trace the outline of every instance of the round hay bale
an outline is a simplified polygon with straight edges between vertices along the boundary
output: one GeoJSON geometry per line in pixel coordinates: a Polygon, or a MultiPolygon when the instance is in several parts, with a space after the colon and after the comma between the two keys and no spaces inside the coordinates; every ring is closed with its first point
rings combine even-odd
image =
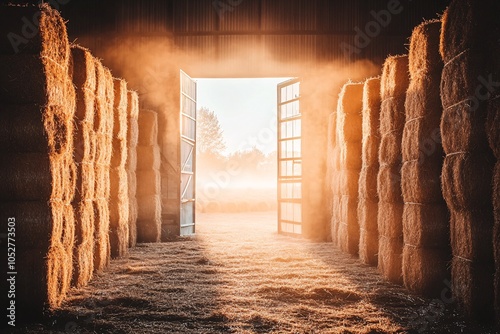
{"type": "Polygon", "coordinates": [[[139,130],[139,135],[138,144],[142,146],[150,146],[158,144],[158,117],[156,111],[146,110],[140,110],[138,118],[139,130]]]}
{"type": "Polygon", "coordinates": [[[373,266],[377,266],[378,262],[378,233],[374,233],[367,231],[363,229],[360,229],[359,254],[360,260],[364,263],[373,266]]]}
{"type": "Polygon", "coordinates": [[[401,168],[401,186],[403,199],[405,203],[444,203],[443,196],[441,190],[441,163],[428,161],[421,163],[418,161],[412,160],[414,161],[406,161],[401,168]]]}
{"type": "Polygon", "coordinates": [[[446,156],[444,162],[442,172],[442,187],[443,195],[450,209],[455,210],[460,210],[483,206],[488,203],[491,203],[492,187],[491,181],[493,169],[495,161],[491,154],[480,154],[459,153],[446,156]]]}
{"type": "Polygon", "coordinates": [[[379,165],[371,166],[364,166],[361,170],[359,177],[359,183],[358,196],[360,200],[363,199],[375,200],[378,201],[377,181],[379,170],[379,165]]]}
{"type": "Polygon", "coordinates": [[[448,264],[451,259],[450,253],[445,250],[437,249],[420,248],[410,245],[405,244],[403,251],[403,258],[402,262],[404,286],[412,292],[429,297],[440,297],[443,289],[444,283],[449,280],[450,276],[448,269],[448,264]]]}
{"type": "Polygon", "coordinates": [[[139,197],[149,195],[156,195],[161,193],[161,185],[160,174],[158,170],[136,170],[137,182],[137,187],[136,196],[139,197]]]}
{"type": "Polygon", "coordinates": [[[387,57],[384,63],[382,72],[380,89],[381,91],[381,97],[382,101],[395,97],[404,96],[409,83],[408,55],[400,55],[398,56],[391,56],[387,57]]]}
{"type": "Polygon", "coordinates": [[[416,204],[405,204],[403,211],[403,229],[404,243],[420,247],[440,249],[448,249],[450,245],[450,228],[449,224],[450,216],[448,209],[444,204],[416,204]]]}
{"type": "Polygon", "coordinates": [[[402,221],[404,206],[404,204],[396,203],[389,203],[382,201],[379,202],[377,223],[379,236],[382,236],[394,239],[403,240],[403,225],[402,221]]]}
{"type": "Polygon", "coordinates": [[[403,203],[402,194],[401,183],[400,166],[380,165],[377,181],[377,188],[378,196],[379,200],[388,203],[403,203]]]}
{"type": "Polygon", "coordinates": [[[494,219],[491,207],[484,206],[472,210],[470,209],[466,211],[451,210],[450,229],[452,251],[454,256],[460,257],[471,261],[485,263],[493,263],[493,246],[492,242],[493,224],[494,219]]]}
{"type": "Polygon", "coordinates": [[[358,205],[357,214],[358,212],[358,217],[360,228],[378,235],[378,224],[377,220],[378,212],[378,201],[368,200],[364,199],[360,199],[358,205]]]}
{"type": "Polygon", "coordinates": [[[452,285],[453,297],[460,310],[469,318],[485,322],[489,322],[493,317],[494,308],[493,305],[494,294],[492,293],[493,285],[494,267],[492,263],[474,262],[458,257],[454,257],[452,261],[452,285]]]}
{"type": "Polygon", "coordinates": [[[430,21],[425,21],[419,25],[413,30],[410,41],[409,60],[409,70],[411,79],[425,77],[434,72],[441,72],[443,64],[439,51],[441,28],[441,22],[438,18],[430,21]]]}
{"type": "Polygon", "coordinates": [[[402,271],[402,261],[403,243],[398,239],[393,239],[383,236],[379,236],[378,263],[378,267],[384,278],[394,283],[399,284],[403,284],[402,271]]]}
{"type": "Polygon", "coordinates": [[[402,130],[401,133],[392,132],[382,136],[380,144],[379,153],[379,161],[380,165],[399,165],[402,160],[402,130]]]}
{"type": "Polygon", "coordinates": [[[155,169],[159,169],[161,161],[160,158],[160,147],[157,145],[153,145],[149,146],[137,146],[137,169],[140,170],[155,169]]]}

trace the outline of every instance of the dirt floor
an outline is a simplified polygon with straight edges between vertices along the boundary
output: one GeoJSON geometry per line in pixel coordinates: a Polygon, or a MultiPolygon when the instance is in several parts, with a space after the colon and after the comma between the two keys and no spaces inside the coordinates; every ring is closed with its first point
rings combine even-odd
{"type": "Polygon", "coordinates": [[[383,281],[374,268],[363,265],[355,258],[342,253],[327,243],[318,243],[277,235],[276,230],[276,212],[254,212],[250,213],[233,213],[199,214],[197,236],[169,243],[155,244],[142,244],[132,250],[127,258],[112,261],[109,270],[95,278],[87,288],[72,290],[63,307],[43,323],[17,328],[16,333],[287,333],[491,333],[489,329],[468,324],[456,314],[449,299],[449,290],[444,282],[442,300],[428,300],[411,295],[402,288],[383,281]]]}

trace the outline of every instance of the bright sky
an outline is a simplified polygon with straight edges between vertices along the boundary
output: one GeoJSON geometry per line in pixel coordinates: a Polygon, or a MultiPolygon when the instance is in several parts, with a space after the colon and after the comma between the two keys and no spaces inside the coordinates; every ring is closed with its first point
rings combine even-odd
{"type": "Polygon", "coordinates": [[[240,149],[245,150],[255,146],[266,154],[276,150],[277,144],[276,122],[277,84],[290,78],[266,78],[258,79],[252,78],[250,79],[195,79],[197,83],[197,108],[206,107],[210,110],[215,112],[221,125],[227,149],[226,154],[234,152],[240,149]]]}

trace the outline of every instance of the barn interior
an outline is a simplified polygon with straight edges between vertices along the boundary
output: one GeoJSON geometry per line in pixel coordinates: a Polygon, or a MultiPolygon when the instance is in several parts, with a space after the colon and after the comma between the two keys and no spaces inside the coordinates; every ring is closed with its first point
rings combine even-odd
{"type": "MultiPolygon", "coordinates": [[[[424,333],[495,333],[500,327],[500,127],[498,105],[500,34],[500,5],[495,1],[450,0],[430,2],[406,0],[335,1],[327,0],[167,0],[82,1],[78,0],[10,1],[0,5],[0,198],[2,281],[3,328],[14,333],[70,332],[87,333],[424,333]],[[283,78],[273,89],[276,96],[272,133],[275,138],[276,200],[268,207],[240,212],[209,212],[217,203],[205,203],[197,176],[203,172],[197,164],[199,133],[198,79],[283,78]]],[[[231,177],[234,167],[227,164],[216,173],[220,178],[231,177]]],[[[249,125],[242,121],[232,126],[242,130],[249,125]]]]}

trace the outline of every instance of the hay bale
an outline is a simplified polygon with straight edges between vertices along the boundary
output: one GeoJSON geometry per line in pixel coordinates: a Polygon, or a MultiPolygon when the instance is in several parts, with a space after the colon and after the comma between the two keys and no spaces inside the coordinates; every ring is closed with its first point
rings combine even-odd
{"type": "Polygon", "coordinates": [[[140,197],[148,195],[153,195],[160,194],[161,192],[160,174],[158,170],[136,170],[137,183],[137,187],[136,196],[140,197]]]}
{"type": "Polygon", "coordinates": [[[150,146],[137,146],[136,152],[138,158],[137,161],[137,170],[158,169],[159,171],[161,161],[160,158],[160,147],[157,145],[152,145],[150,146]]]}
{"type": "Polygon", "coordinates": [[[378,204],[379,204],[378,200],[360,199],[358,203],[358,217],[360,228],[361,229],[378,235],[378,224],[377,220],[378,210],[378,204]]]}
{"type": "Polygon", "coordinates": [[[378,201],[360,198],[357,211],[360,230],[359,251],[359,256],[362,262],[373,266],[377,265],[378,251],[378,240],[379,236],[378,231],[378,223],[377,219],[378,213],[378,201]]]}
{"type": "Polygon", "coordinates": [[[365,82],[363,92],[362,126],[362,157],[363,165],[366,166],[378,165],[378,154],[380,142],[379,123],[380,125],[380,109],[381,105],[380,94],[380,77],[367,79],[365,82]]]}
{"type": "Polygon", "coordinates": [[[119,79],[113,79],[114,87],[114,117],[113,138],[114,140],[125,141],[127,140],[128,114],[128,110],[127,106],[128,100],[128,95],[127,84],[125,80],[119,79]]]}
{"type": "Polygon", "coordinates": [[[359,256],[361,261],[366,264],[373,266],[377,266],[378,262],[378,248],[379,246],[378,241],[379,237],[377,233],[370,232],[360,228],[359,251],[359,256]]]}
{"type": "Polygon", "coordinates": [[[478,2],[471,0],[456,0],[451,2],[441,19],[442,23],[440,42],[440,54],[445,63],[448,62],[461,52],[468,49],[473,49],[484,50],[487,45],[496,43],[496,39],[492,40],[489,37],[496,32],[491,28],[497,26],[497,15],[499,8],[497,2],[493,0],[489,0],[478,2]]]}
{"type": "Polygon", "coordinates": [[[137,242],[137,229],[138,207],[138,202],[136,198],[135,197],[133,198],[129,198],[129,247],[135,247],[135,246],[137,242]]]}
{"type": "Polygon", "coordinates": [[[94,270],[98,272],[103,270],[109,265],[110,259],[109,223],[110,221],[109,217],[110,217],[109,209],[107,201],[102,199],[94,201],[94,213],[95,217],[94,236],[94,270]]]}
{"type": "Polygon", "coordinates": [[[407,120],[403,133],[402,142],[402,161],[409,161],[416,160],[420,163],[424,163],[427,161],[438,162],[442,164],[444,153],[441,143],[440,130],[440,123],[441,113],[438,114],[422,116],[416,118],[407,120]]]}
{"type": "Polygon", "coordinates": [[[441,72],[435,72],[423,77],[419,77],[411,80],[406,93],[405,105],[406,121],[422,117],[427,117],[438,114],[441,115],[443,110],[441,100],[440,90],[441,78],[441,72]]]}
{"type": "Polygon", "coordinates": [[[113,167],[125,167],[127,162],[128,152],[128,148],[127,141],[125,140],[118,140],[114,139],[112,145],[112,154],[110,162],[110,166],[113,167]]]}
{"type": "Polygon", "coordinates": [[[415,293],[431,297],[441,295],[443,288],[444,282],[448,281],[450,275],[448,271],[449,254],[446,250],[438,249],[416,247],[411,245],[405,244],[403,250],[403,258],[402,263],[404,284],[407,289],[415,293]]]}
{"type": "Polygon", "coordinates": [[[413,30],[410,41],[409,60],[409,69],[410,77],[412,80],[430,75],[435,72],[441,72],[443,64],[439,51],[441,28],[441,22],[438,18],[433,20],[424,21],[413,30]]]}
{"type": "Polygon", "coordinates": [[[77,108],[75,112],[76,118],[93,126],[95,106],[95,92],[97,84],[96,77],[95,61],[89,50],[77,45],[73,45],[71,48],[71,52],[73,64],[72,71],[72,76],[73,82],[76,88],[77,100],[77,108]]]}
{"type": "Polygon", "coordinates": [[[357,217],[357,205],[358,207],[357,199],[354,199],[348,196],[342,196],[340,204],[340,219],[338,229],[338,244],[341,250],[349,253],[354,255],[358,254],[359,240],[359,225],[357,217]]]}
{"type": "Polygon", "coordinates": [[[500,95],[499,95],[489,101],[488,106],[488,114],[486,126],[486,130],[488,137],[490,147],[494,153],[497,159],[500,159],[500,111],[499,113],[500,107],[500,95]]]}
{"type": "Polygon", "coordinates": [[[337,108],[336,130],[339,137],[344,142],[360,142],[362,138],[362,116],[361,114],[363,98],[363,83],[350,83],[350,82],[344,85],[340,93],[337,108]]]}
{"type": "Polygon", "coordinates": [[[137,234],[137,242],[157,242],[160,240],[161,232],[161,196],[156,194],[156,195],[143,196],[137,197],[138,205],[137,234]]]}
{"type": "Polygon", "coordinates": [[[394,203],[403,204],[401,182],[401,171],[399,165],[394,166],[390,165],[380,165],[377,181],[377,191],[379,200],[388,203],[394,203]]]}
{"type": "Polygon", "coordinates": [[[459,257],[454,257],[452,261],[452,267],[451,271],[453,296],[459,308],[466,316],[485,322],[490,321],[493,316],[494,309],[492,308],[494,296],[492,292],[492,278],[494,274],[494,267],[492,263],[476,262],[472,262],[466,259],[459,257]]]}
{"type": "Polygon", "coordinates": [[[94,254],[94,209],[92,200],[85,200],[78,203],[78,205],[74,207],[75,211],[75,237],[73,253],[73,268],[72,285],[78,287],[84,286],[92,279],[94,268],[94,264],[93,260],[94,254]]]}
{"type": "Polygon", "coordinates": [[[367,165],[362,167],[361,171],[359,175],[359,179],[358,198],[363,199],[378,200],[377,180],[379,169],[378,163],[377,165],[367,165]]]}
{"type": "MultiPolygon", "coordinates": [[[[59,307],[69,289],[73,268],[72,260],[74,240],[74,215],[72,206],[60,201],[49,202],[45,201],[31,201],[27,202],[0,202],[0,218],[7,224],[9,217],[16,217],[16,235],[23,235],[23,238],[16,238],[16,271],[25,273],[16,277],[16,305],[22,307],[26,304],[28,308],[40,313],[47,308],[53,309],[59,307]],[[36,285],[33,285],[33,277],[41,278],[36,285]]],[[[0,286],[4,289],[6,283],[2,282],[0,286]]]]}
{"type": "Polygon", "coordinates": [[[139,133],[138,144],[141,146],[149,146],[158,144],[158,119],[156,111],[146,110],[140,110],[138,118],[139,129],[139,133]]]}
{"type": "Polygon", "coordinates": [[[462,211],[456,210],[451,210],[450,228],[452,252],[455,257],[460,257],[476,263],[493,263],[493,248],[492,241],[493,219],[493,211],[491,207],[485,206],[481,207],[462,211]]]}
{"type": "Polygon", "coordinates": [[[42,56],[67,67],[69,59],[69,42],[65,23],[58,11],[51,8],[49,4],[40,4],[38,5],[26,5],[22,6],[16,5],[0,6],[0,16],[3,18],[0,23],[0,54],[6,54],[10,55],[19,54],[38,54],[42,56]],[[21,43],[11,43],[11,40],[16,38],[13,34],[22,36],[21,27],[22,29],[23,18],[29,18],[33,23],[37,31],[32,38],[27,39],[21,43]]]}
{"type": "Polygon", "coordinates": [[[450,237],[449,214],[448,208],[443,204],[431,204],[405,203],[403,213],[403,229],[404,243],[424,248],[443,249],[449,249],[450,237]]]}
{"type": "Polygon", "coordinates": [[[402,159],[402,131],[400,132],[391,132],[386,134],[382,136],[380,143],[379,152],[379,163],[385,165],[396,165],[401,163],[402,159]]]}
{"type": "Polygon", "coordinates": [[[480,154],[467,153],[463,152],[446,156],[444,162],[442,172],[442,191],[447,204],[450,210],[467,210],[471,208],[484,206],[491,202],[492,189],[491,185],[492,175],[492,170],[495,162],[493,157],[488,153],[480,154]]]}
{"type": "Polygon", "coordinates": [[[338,172],[338,181],[339,183],[338,194],[342,196],[347,196],[354,199],[358,197],[359,181],[359,172],[355,170],[342,170],[338,172]]]}
{"type": "Polygon", "coordinates": [[[379,202],[377,223],[379,235],[390,238],[397,239],[403,241],[403,227],[402,220],[404,208],[404,204],[402,203],[387,202],[380,200],[379,202]]]}
{"type": "Polygon", "coordinates": [[[487,135],[485,130],[485,126],[487,118],[487,101],[476,96],[478,87],[484,87],[479,78],[484,78],[484,69],[476,63],[484,61],[467,52],[460,57],[445,66],[443,70],[441,81],[441,96],[444,109],[441,124],[442,139],[445,152],[449,153],[463,151],[483,151],[488,148],[487,135]]]}
{"type": "Polygon", "coordinates": [[[409,72],[408,55],[400,55],[398,56],[390,56],[386,58],[383,66],[381,80],[380,84],[381,96],[382,101],[392,98],[405,95],[409,82],[409,72]]]}
{"type": "Polygon", "coordinates": [[[400,239],[393,239],[380,235],[379,239],[378,260],[378,267],[383,276],[390,281],[394,283],[401,284],[403,283],[402,272],[402,260],[403,244],[400,239]]]}
{"type": "Polygon", "coordinates": [[[128,238],[129,218],[129,205],[127,175],[126,167],[115,167],[110,170],[111,191],[109,204],[110,220],[110,237],[111,257],[114,258],[126,255],[129,242],[128,238]]]}
{"type": "Polygon", "coordinates": [[[402,195],[405,203],[444,203],[443,196],[441,190],[441,173],[442,165],[439,160],[436,162],[428,160],[422,163],[418,161],[414,160],[404,162],[401,171],[401,183],[402,195]]]}

